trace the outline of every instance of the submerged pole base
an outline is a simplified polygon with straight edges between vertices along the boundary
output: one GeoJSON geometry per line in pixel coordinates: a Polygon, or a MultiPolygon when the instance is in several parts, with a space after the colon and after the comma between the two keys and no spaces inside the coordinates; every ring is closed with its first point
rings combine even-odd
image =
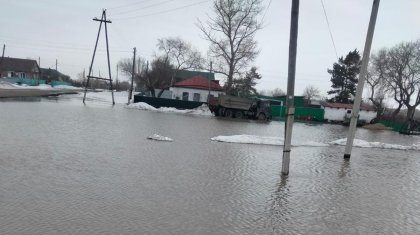
{"type": "Polygon", "coordinates": [[[351,154],[344,154],[344,159],[350,159],[351,154]]]}

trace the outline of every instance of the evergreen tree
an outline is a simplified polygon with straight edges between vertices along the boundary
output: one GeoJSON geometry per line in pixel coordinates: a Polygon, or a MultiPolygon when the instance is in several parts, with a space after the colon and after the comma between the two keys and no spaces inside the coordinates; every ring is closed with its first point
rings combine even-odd
{"type": "Polygon", "coordinates": [[[335,94],[335,96],[329,100],[333,102],[346,103],[351,103],[352,101],[351,96],[355,97],[356,87],[358,81],[357,77],[360,71],[361,61],[361,57],[356,48],[354,51],[350,51],[347,56],[343,60],[343,57],[339,58],[338,63],[334,63],[332,70],[328,68],[328,73],[331,74],[332,90],[328,91],[328,95],[335,94]]]}
{"type": "Polygon", "coordinates": [[[257,83],[256,81],[257,79],[261,79],[261,75],[257,72],[257,68],[256,67],[252,67],[249,72],[247,72],[244,78],[242,78],[234,80],[234,83],[232,89],[232,93],[242,97],[249,97],[249,96],[257,94],[255,87],[257,83]]]}

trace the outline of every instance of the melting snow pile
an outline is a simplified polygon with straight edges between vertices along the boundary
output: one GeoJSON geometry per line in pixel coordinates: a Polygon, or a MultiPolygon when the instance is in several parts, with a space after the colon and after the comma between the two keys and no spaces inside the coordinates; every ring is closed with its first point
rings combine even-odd
{"type": "Polygon", "coordinates": [[[171,142],[174,140],[168,137],[162,136],[158,134],[154,134],[152,135],[147,137],[147,139],[155,140],[160,141],[167,141],[171,142]]]}
{"type": "MultiPolygon", "coordinates": [[[[268,145],[276,145],[280,146],[283,145],[283,139],[278,137],[271,137],[248,135],[233,135],[231,136],[219,136],[211,138],[212,142],[213,141],[232,143],[249,144],[268,145]]],[[[396,150],[420,150],[420,145],[405,146],[396,144],[391,144],[376,142],[370,142],[358,139],[355,139],[353,147],[368,148],[395,149],[396,150]]],[[[322,143],[311,141],[300,141],[297,143],[292,143],[292,146],[299,147],[304,147],[302,146],[311,147],[326,147],[334,145],[346,146],[346,140],[345,138],[326,143],[322,143]]]]}
{"type": "Polygon", "coordinates": [[[149,110],[156,111],[157,109],[152,106],[148,104],[143,102],[138,102],[140,103],[133,103],[127,106],[126,107],[130,109],[136,109],[145,110],[149,110]]]}
{"type": "MultiPolygon", "coordinates": [[[[395,144],[390,144],[378,142],[369,142],[364,140],[358,139],[354,139],[353,145],[354,147],[365,148],[376,148],[387,149],[406,150],[420,150],[420,146],[418,145],[406,146],[395,144]]],[[[330,144],[334,145],[338,145],[345,146],[346,144],[347,138],[342,138],[344,139],[341,139],[330,142],[330,144]]]]}
{"type": "MultiPolygon", "coordinates": [[[[234,135],[232,136],[219,136],[211,138],[211,140],[221,142],[234,143],[247,144],[268,145],[275,145],[282,146],[284,141],[282,138],[278,137],[257,136],[253,135],[234,135]]],[[[292,146],[299,146],[320,147],[324,147],[329,146],[328,144],[315,142],[311,141],[304,141],[297,144],[293,143],[292,146]]]]}
{"type": "Polygon", "coordinates": [[[233,143],[250,144],[271,145],[283,145],[283,139],[278,137],[267,137],[263,136],[247,135],[235,135],[231,136],[219,136],[211,138],[211,140],[215,141],[233,143]]]}
{"type": "Polygon", "coordinates": [[[212,114],[207,105],[203,105],[194,109],[181,110],[174,108],[170,107],[166,107],[156,108],[148,104],[143,102],[138,102],[140,103],[134,103],[127,106],[125,107],[132,109],[148,110],[152,111],[168,113],[189,114],[193,115],[206,116],[212,116],[212,114]]]}

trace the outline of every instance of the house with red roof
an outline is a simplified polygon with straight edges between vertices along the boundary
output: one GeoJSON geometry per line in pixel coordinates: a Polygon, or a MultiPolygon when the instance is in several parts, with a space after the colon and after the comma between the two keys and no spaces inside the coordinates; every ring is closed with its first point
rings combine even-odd
{"type": "MultiPolygon", "coordinates": [[[[337,103],[321,101],[320,105],[324,110],[324,119],[329,120],[327,121],[339,122],[343,121],[346,117],[350,117],[352,110],[353,104],[337,103]]],[[[368,123],[373,119],[376,117],[376,113],[375,109],[371,106],[362,103],[360,107],[359,116],[359,120],[362,120],[368,123]]]]}
{"type": "Polygon", "coordinates": [[[170,89],[172,95],[172,99],[182,100],[186,101],[207,102],[209,97],[217,97],[221,94],[225,94],[223,86],[221,87],[218,81],[208,79],[201,75],[197,75],[189,79],[183,80],[174,84],[170,89]]]}

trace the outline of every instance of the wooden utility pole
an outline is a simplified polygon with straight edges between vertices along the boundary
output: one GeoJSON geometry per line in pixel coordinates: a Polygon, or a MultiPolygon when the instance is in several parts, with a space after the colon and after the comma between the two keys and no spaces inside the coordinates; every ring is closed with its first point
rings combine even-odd
{"type": "Polygon", "coordinates": [[[6,45],[5,44],[3,45],[2,58],[4,58],[5,50],[6,45]]]}
{"type": "MultiPolygon", "coordinates": [[[[207,103],[209,106],[211,91],[211,78],[208,78],[208,85],[209,91],[208,96],[207,103]]],[[[210,77],[212,73],[212,61],[210,61],[210,68],[209,73],[210,71],[210,77]]]]}
{"type": "Polygon", "coordinates": [[[136,47],[134,47],[133,50],[133,58],[132,75],[130,89],[129,93],[128,102],[127,104],[130,104],[131,98],[132,100],[133,86],[135,74],[135,70],[136,56],[136,47]]]}
{"type": "Polygon", "coordinates": [[[285,137],[283,149],[282,174],[287,176],[289,173],[290,158],[291,148],[291,142],[294,117],[295,108],[294,107],[294,94],[295,80],[296,66],[297,48],[298,30],[299,8],[299,0],[292,0],[291,19],[290,39],[289,44],[289,54],[288,77],[287,96],[286,100],[287,110],[287,116],[285,124],[285,137]]]}
{"type": "Polygon", "coordinates": [[[55,69],[57,73],[58,71],[58,60],[56,58],[55,69]]]}
{"type": "Polygon", "coordinates": [[[373,3],[371,15],[367,34],[365,44],[363,56],[362,60],[361,71],[359,76],[358,85],[356,90],[356,94],[353,105],[350,124],[347,139],[344,156],[345,160],[350,158],[356,129],[359,113],[364,84],[365,79],[367,74],[367,69],[371,48],[375,27],[379,6],[380,0],[374,0],[373,3]]]}
{"type": "Polygon", "coordinates": [[[116,71],[116,81],[115,88],[117,92],[119,88],[119,82],[118,77],[119,73],[118,75],[119,71],[119,66],[117,62],[116,71]]]}
{"type": "Polygon", "coordinates": [[[112,95],[112,103],[114,106],[115,102],[114,97],[112,80],[111,71],[110,61],[109,48],[108,38],[107,27],[107,23],[113,23],[109,20],[107,20],[106,15],[106,11],[105,8],[102,12],[102,14],[101,19],[95,18],[92,20],[100,22],[99,28],[96,41],[92,58],[90,67],[89,68],[89,73],[87,77],[87,80],[83,99],[83,103],[85,103],[86,95],[89,84],[89,82],[91,78],[95,79],[104,80],[110,82],[110,87],[112,95]],[[99,38],[102,26],[104,23],[106,40],[107,60],[108,64],[109,78],[105,78],[92,76],[92,72],[93,64],[96,53],[99,38]]]}

